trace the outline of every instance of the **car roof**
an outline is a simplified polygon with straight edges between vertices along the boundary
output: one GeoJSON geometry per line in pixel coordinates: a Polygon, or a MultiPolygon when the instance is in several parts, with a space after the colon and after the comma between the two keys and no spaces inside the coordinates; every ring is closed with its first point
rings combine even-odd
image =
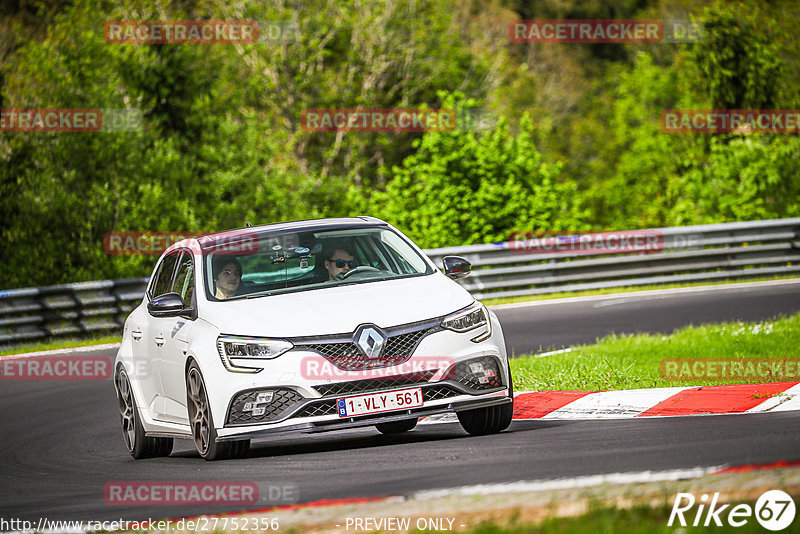
{"type": "Polygon", "coordinates": [[[208,238],[226,237],[244,234],[264,234],[279,233],[293,230],[314,231],[331,229],[336,228],[347,228],[388,226],[388,223],[374,217],[366,216],[356,216],[358,217],[335,218],[316,219],[276,223],[264,225],[228,230],[196,237],[202,243],[210,241],[208,238]]]}

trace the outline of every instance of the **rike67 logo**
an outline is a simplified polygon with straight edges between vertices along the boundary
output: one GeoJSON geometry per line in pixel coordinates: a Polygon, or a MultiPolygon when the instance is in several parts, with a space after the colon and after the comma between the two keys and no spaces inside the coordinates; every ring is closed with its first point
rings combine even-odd
{"type": "Polygon", "coordinates": [[[796,506],[791,496],[780,490],[769,490],[762,494],[756,502],[754,507],[744,503],[733,506],[729,504],[718,504],[719,492],[715,492],[709,501],[709,494],[703,494],[697,503],[694,495],[687,493],[677,493],[667,525],[672,527],[675,520],[681,527],[686,527],[691,520],[691,526],[722,526],[726,523],[732,527],[740,527],[745,525],[754,517],[763,528],[773,531],[780,531],[792,524],[796,513],[796,506]],[[692,513],[692,508],[698,503],[697,510],[692,513]]]}

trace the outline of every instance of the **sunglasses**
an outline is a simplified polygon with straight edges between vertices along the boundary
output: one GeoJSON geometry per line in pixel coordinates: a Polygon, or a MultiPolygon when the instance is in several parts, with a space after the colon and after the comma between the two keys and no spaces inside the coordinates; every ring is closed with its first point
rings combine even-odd
{"type": "Polygon", "coordinates": [[[356,262],[353,260],[349,260],[349,261],[341,259],[336,259],[338,260],[328,260],[336,264],[334,265],[338,268],[344,268],[346,264],[350,269],[354,269],[356,266],[356,262]]]}

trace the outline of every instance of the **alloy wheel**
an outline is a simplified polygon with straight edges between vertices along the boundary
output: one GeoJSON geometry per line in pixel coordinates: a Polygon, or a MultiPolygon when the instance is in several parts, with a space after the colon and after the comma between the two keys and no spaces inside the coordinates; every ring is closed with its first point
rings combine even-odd
{"type": "Polygon", "coordinates": [[[119,409],[124,440],[129,451],[133,451],[136,443],[136,426],[134,408],[134,403],[129,381],[125,372],[121,370],[117,376],[118,397],[119,409]]]}
{"type": "Polygon", "coordinates": [[[194,368],[190,368],[188,375],[188,393],[190,404],[189,409],[190,421],[193,436],[197,449],[201,454],[205,454],[208,450],[210,439],[210,423],[208,399],[203,381],[198,369],[194,368]]]}

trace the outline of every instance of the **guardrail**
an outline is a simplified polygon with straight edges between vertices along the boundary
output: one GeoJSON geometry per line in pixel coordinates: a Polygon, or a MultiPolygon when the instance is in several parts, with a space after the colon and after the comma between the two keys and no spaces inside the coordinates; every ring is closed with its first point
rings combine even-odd
{"type": "MultiPolygon", "coordinates": [[[[656,284],[696,282],[800,274],[800,218],[794,218],[642,230],[648,235],[659,237],[659,250],[633,254],[589,253],[585,250],[550,252],[545,248],[532,253],[525,245],[531,242],[511,242],[430,249],[425,252],[440,266],[445,255],[463,256],[473,264],[472,274],[458,282],[479,299],[547,294],[557,292],[656,284]]],[[[119,333],[126,316],[141,301],[148,278],[136,278],[0,291],[0,346],[8,346],[34,340],[119,333]]],[[[581,239],[577,236],[571,238],[563,237],[567,243],[581,239]]]]}
{"type": "MultiPolygon", "coordinates": [[[[622,254],[613,253],[589,254],[584,250],[570,251],[567,245],[563,251],[551,253],[540,247],[535,254],[527,252],[524,241],[430,249],[425,252],[439,265],[446,255],[462,256],[473,264],[472,275],[458,281],[478,299],[539,295],[558,292],[657,284],[682,283],[800,274],[800,218],[770,220],[650,229],[640,232],[659,239],[659,250],[646,253],[622,254]]],[[[578,240],[580,236],[574,236],[571,240],[578,240]]]]}
{"type": "Polygon", "coordinates": [[[125,319],[130,312],[142,299],[148,278],[110,280],[61,285],[38,288],[29,288],[0,291],[0,346],[11,346],[22,342],[53,338],[75,337],[81,338],[93,335],[120,333],[125,319]]]}

